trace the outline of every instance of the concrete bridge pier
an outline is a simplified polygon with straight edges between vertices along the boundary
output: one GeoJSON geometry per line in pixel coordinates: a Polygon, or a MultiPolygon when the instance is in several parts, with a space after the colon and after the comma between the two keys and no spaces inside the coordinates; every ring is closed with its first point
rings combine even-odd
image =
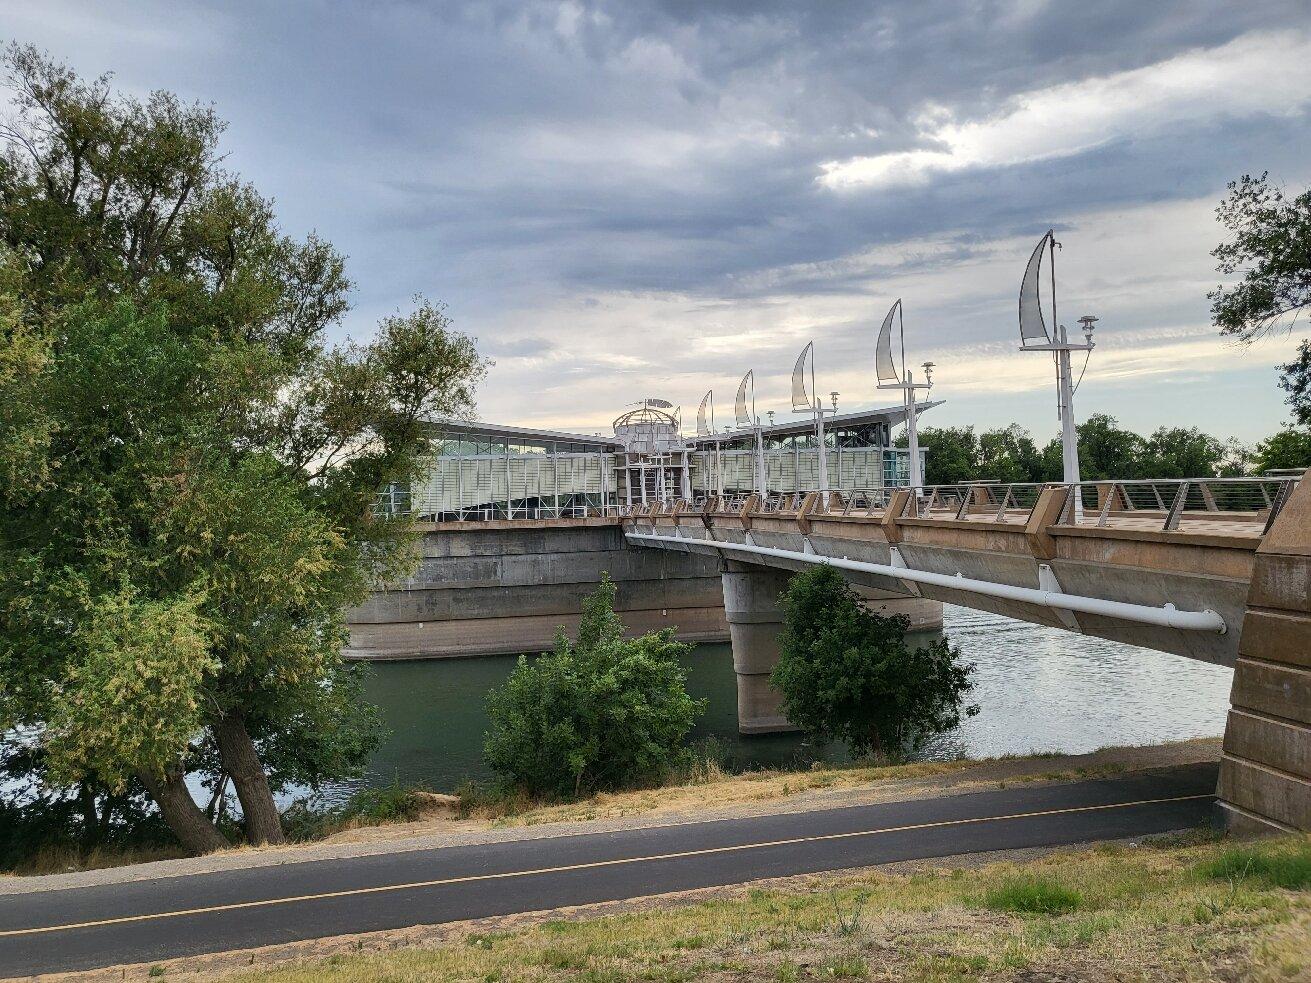
{"type": "Polygon", "coordinates": [[[1256,551],[1231,693],[1218,795],[1230,827],[1250,831],[1311,831],[1311,590],[1311,480],[1301,481],[1256,551]]]}
{"type": "MultiPolygon", "coordinates": [[[[770,676],[780,657],[779,637],[783,627],[783,616],[780,596],[786,589],[790,571],[730,561],[725,561],[722,576],[725,613],[729,627],[737,689],[739,732],[745,735],[795,731],[781,711],[781,695],[770,683],[770,676]]],[[[864,597],[867,608],[882,616],[905,615],[910,621],[912,631],[940,630],[942,626],[942,603],[928,599],[904,597],[853,584],[852,588],[864,597]]]]}
{"type": "Polygon", "coordinates": [[[779,658],[779,635],[782,629],[782,611],[779,598],[787,586],[790,572],[726,560],[722,576],[725,613],[729,628],[736,679],[739,732],[748,735],[795,730],[781,712],[781,695],[770,684],[769,677],[779,658]]]}

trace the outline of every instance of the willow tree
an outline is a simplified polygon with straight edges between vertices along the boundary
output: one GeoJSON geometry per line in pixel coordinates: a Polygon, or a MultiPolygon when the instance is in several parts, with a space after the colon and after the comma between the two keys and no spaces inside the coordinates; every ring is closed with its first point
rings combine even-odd
{"type": "Polygon", "coordinates": [[[298,240],[278,229],[270,201],[219,165],[222,124],[212,110],[160,92],[140,100],[114,92],[108,76],[88,81],[30,47],[9,47],[6,58],[13,116],[0,131],[0,342],[0,730],[36,742],[42,776],[94,805],[96,791],[146,790],[182,843],[199,852],[227,841],[187,788],[187,775],[200,772],[215,790],[232,782],[251,842],[282,840],[274,792],[288,783],[315,785],[358,769],[377,738],[377,719],[360,698],[358,674],[341,660],[345,608],[361,600],[374,580],[398,575],[412,561],[411,532],[404,517],[374,514],[377,489],[412,477],[424,444],[423,419],[468,414],[484,365],[470,339],[454,331],[441,307],[420,301],[412,312],[386,318],[368,344],[331,346],[324,335],[348,309],[349,284],[340,255],[314,234],[298,240]]]}

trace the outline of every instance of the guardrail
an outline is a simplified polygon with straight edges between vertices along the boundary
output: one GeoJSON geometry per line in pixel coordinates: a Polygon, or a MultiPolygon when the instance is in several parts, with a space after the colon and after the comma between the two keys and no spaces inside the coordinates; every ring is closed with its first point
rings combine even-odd
{"type": "Polygon", "coordinates": [[[497,519],[633,518],[674,511],[737,514],[749,507],[754,515],[793,515],[806,508],[811,516],[884,517],[897,492],[912,492],[902,497],[898,518],[943,519],[1027,526],[1046,488],[1068,488],[1065,505],[1054,526],[1158,528],[1165,531],[1216,529],[1228,522],[1230,531],[1250,525],[1253,535],[1267,532],[1300,479],[1289,475],[1251,478],[1210,478],[1105,480],[1071,484],[978,482],[905,488],[897,486],[827,492],[773,492],[763,497],[744,493],[676,499],[644,505],[516,507],[507,514],[502,508],[479,507],[417,518],[442,521],[486,521],[497,519]]]}

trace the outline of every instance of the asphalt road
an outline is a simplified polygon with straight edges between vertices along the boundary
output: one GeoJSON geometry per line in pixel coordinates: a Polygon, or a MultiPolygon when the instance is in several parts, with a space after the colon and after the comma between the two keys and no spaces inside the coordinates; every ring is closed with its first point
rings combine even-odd
{"type": "Polygon", "coordinates": [[[288,864],[0,897],[0,977],[79,970],[338,935],[537,910],[750,881],[756,879],[966,853],[1057,845],[1164,832],[1194,826],[1211,817],[1217,768],[1206,763],[1112,779],[789,814],[288,864]]]}

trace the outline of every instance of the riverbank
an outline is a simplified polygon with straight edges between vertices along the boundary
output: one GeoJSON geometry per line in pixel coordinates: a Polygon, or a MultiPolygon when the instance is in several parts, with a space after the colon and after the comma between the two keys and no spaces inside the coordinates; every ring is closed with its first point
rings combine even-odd
{"type": "Polygon", "coordinates": [[[1082,755],[1045,754],[971,761],[925,762],[895,766],[828,765],[801,771],[770,769],[729,776],[707,769],[685,783],[653,789],[599,795],[575,803],[539,806],[507,800],[459,805],[442,796],[429,799],[430,809],[414,820],[346,828],[315,842],[263,848],[240,847],[207,855],[70,872],[0,877],[0,895],[262,866],[523,839],[785,813],[942,796],[1024,784],[1067,782],[1220,759],[1220,738],[1207,738],[1145,747],[1108,748],[1082,755]]]}

